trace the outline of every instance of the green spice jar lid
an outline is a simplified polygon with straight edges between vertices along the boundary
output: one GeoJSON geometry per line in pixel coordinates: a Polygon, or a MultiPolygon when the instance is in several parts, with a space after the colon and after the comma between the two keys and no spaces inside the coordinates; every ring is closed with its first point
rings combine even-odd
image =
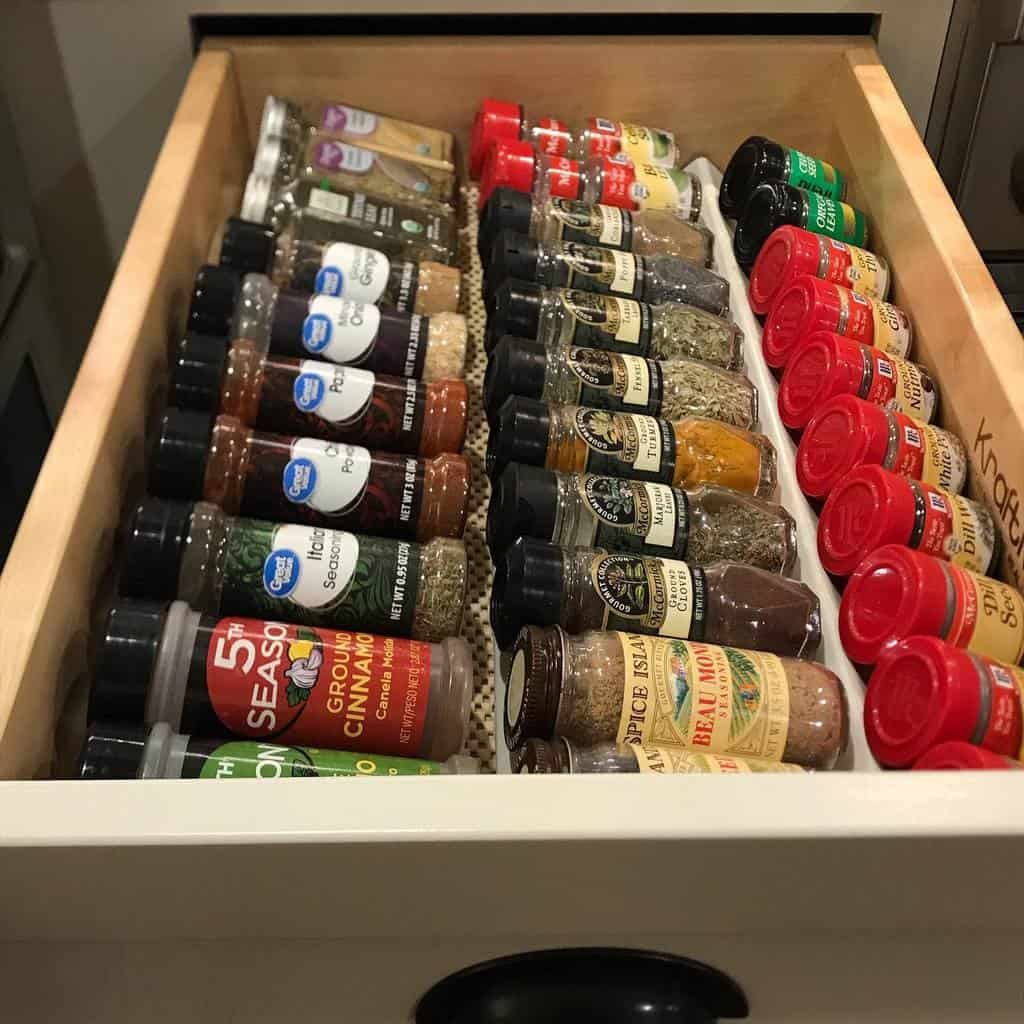
{"type": "Polygon", "coordinates": [[[521,630],[515,644],[506,684],[504,718],[505,735],[510,749],[518,748],[529,738],[551,738],[554,734],[562,682],[565,635],[560,627],[542,628],[530,626],[521,630]]]}

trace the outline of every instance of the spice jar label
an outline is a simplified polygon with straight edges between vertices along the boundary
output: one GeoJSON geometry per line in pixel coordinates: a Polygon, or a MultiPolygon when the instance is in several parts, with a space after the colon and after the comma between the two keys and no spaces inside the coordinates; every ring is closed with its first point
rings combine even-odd
{"type": "Polygon", "coordinates": [[[564,156],[568,151],[571,136],[567,124],[559,120],[551,118],[540,118],[534,133],[534,142],[537,149],[550,156],[564,156]]]}
{"type": "Polygon", "coordinates": [[[338,445],[312,438],[297,438],[291,446],[291,458],[283,470],[282,487],[285,496],[290,502],[307,505],[315,510],[330,514],[345,514],[361,500],[366,488],[372,462],[372,455],[367,449],[348,445],[338,445]]]}
{"type": "Polygon", "coordinates": [[[569,343],[614,349],[617,342],[623,350],[645,354],[650,343],[651,330],[650,307],[638,301],[577,290],[562,290],[560,300],[571,325],[569,343]]]}
{"type": "Polygon", "coordinates": [[[577,382],[575,402],[596,408],[638,407],[647,412],[657,412],[661,405],[662,390],[661,369],[657,362],[635,356],[621,355],[598,349],[574,348],[568,352],[567,365],[577,382]]]}
{"type": "Polygon", "coordinates": [[[326,105],[322,113],[320,127],[324,133],[344,133],[356,135],[371,135],[377,130],[378,120],[375,114],[341,104],[326,105]]]}
{"type": "Polygon", "coordinates": [[[573,420],[575,432],[589,449],[585,467],[587,471],[617,475],[625,473],[638,479],[665,483],[673,480],[675,461],[675,436],[670,423],[647,416],[583,408],[576,408],[573,420]]]}
{"type": "Polygon", "coordinates": [[[870,299],[881,302],[885,300],[889,290],[890,274],[887,262],[882,258],[867,250],[854,246],[846,246],[841,242],[821,238],[822,243],[843,248],[848,254],[847,265],[841,278],[833,278],[837,282],[870,299]]]}
{"type": "Polygon", "coordinates": [[[592,522],[581,521],[576,546],[587,546],[644,553],[652,547],[658,555],[664,551],[676,554],[684,553],[687,545],[689,510],[685,493],[661,484],[649,484],[609,477],[586,474],[579,477],[577,485],[584,506],[590,513],[592,522]]]}
{"type": "Polygon", "coordinates": [[[685,562],[656,558],[643,558],[625,554],[600,554],[591,561],[590,577],[593,587],[605,605],[602,628],[614,630],[636,630],[674,637],[702,639],[704,633],[706,610],[706,583],[703,571],[698,568],[691,569],[685,562]]]}
{"type": "Polygon", "coordinates": [[[564,242],[558,250],[567,268],[566,286],[585,289],[601,293],[612,293],[631,296],[637,285],[639,260],[633,254],[575,242],[564,242]]]}
{"type": "Polygon", "coordinates": [[[701,773],[722,774],[739,774],[769,772],[790,772],[803,773],[801,766],[754,758],[742,758],[692,751],[681,748],[650,746],[631,744],[628,748],[634,755],[640,773],[667,774],[701,773]]]}
{"type": "Polygon", "coordinates": [[[369,406],[374,391],[375,375],[368,371],[310,360],[301,362],[300,374],[295,379],[293,390],[294,403],[301,412],[315,415],[334,424],[347,424],[359,419],[369,406]]]}
{"type": "Polygon", "coordinates": [[[789,149],[787,156],[787,183],[803,190],[838,200],[843,198],[845,188],[842,177],[833,165],[803,153],[795,149],[789,149]]]}
{"type": "Polygon", "coordinates": [[[910,349],[912,341],[912,328],[908,317],[901,309],[885,302],[871,302],[871,310],[873,321],[873,346],[881,351],[894,356],[905,357],[910,349]]]}
{"type": "Polygon", "coordinates": [[[377,335],[380,323],[380,311],[376,306],[326,295],[315,295],[310,302],[309,314],[304,321],[302,331],[302,345],[309,352],[335,363],[355,363],[361,361],[372,347],[377,335]]]}
{"type": "Polygon", "coordinates": [[[634,163],[644,161],[671,168],[675,163],[676,149],[674,137],[672,133],[634,124],[612,121],[602,118],[591,118],[588,123],[588,152],[591,157],[614,156],[620,153],[634,163]]]}
{"type": "Polygon", "coordinates": [[[981,506],[958,495],[938,490],[926,484],[911,480],[909,484],[914,496],[915,506],[914,530],[908,541],[908,545],[930,554],[943,558],[962,568],[981,574],[988,572],[993,556],[995,544],[995,527],[991,518],[981,506]]]}
{"type": "MultiPolygon", "coordinates": [[[[255,739],[271,737],[282,743],[307,743],[332,747],[357,747],[362,753],[417,754],[427,714],[432,649],[430,644],[367,634],[241,618],[227,618],[219,620],[210,635],[205,661],[206,691],[213,712],[228,732],[255,739]]],[[[326,774],[345,774],[338,761],[326,774]]],[[[248,769],[258,778],[258,766],[248,769]]],[[[324,752],[315,752],[319,763],[324,752]]]]}
{"type": "Polygon", "coordinates": [[[390,261],[385,254],[377,250],[345,242],[336,242],[327,246],[323,251],[320,270],[316,274],[314,289],[317,293],[346,298],[365,303],[376,303],[386,290],[390,274],[390,261]]]}
{"type": "Polygon", "coordinates": [[[864,215],[849,205],[827,196],[809,192],[806,197],[807,211],[806,227],[810,230],[857,246],[864,246],[867,239],[867,230],[864,215]]]}
{"type": "Polygon", "coordinates": [[[313,147],[313,163],[318,167],[325,170],[359,174],[367,173],[373,165],[374,154],[370,151],[331,139],[324,139],[316,142],[313,147]]]}
{"type": "Polygon", "coordinates": [[[692,178],[685,172],[676,168],[660,167],[650,162],[643,161],[634,163],[633,171],[634,179],[629,187],[629,197],[638,208],[650,210],[670,210],[685,219],[695,220],[699,211],[696,205],[696,197],[692,178]]]}
{"type": "Polygon", "coordinates": [[[977,675],[980,700],[980,709],[970,743],[1016,758],[1019,753],[1019,745],[1013,742],[1014,735],[1018,732],[1022,709],[1021,698],[1024,672],[1015,667],[1001,665],[997,662],[974,655],[969,655],[977,675]]]}
{"type": "Polygon", "coordinates": [[[229,535],[225,557],[221,609],[242,614],[281,616],[298,621],[360,628],[379,633],[407,635],[411,629],[419,577],[420,546],[404,541],[362,536],[324,528],[238,519],[229,535]]]}
{"type": "Polygon", "coordinates": [[[890,429],[890,434],[895,433],[897,442],[890,466],[895,472],[919,480],[944,490],[959,492],[966,481],[967,461],[966,451],[958,438],[943,430],[917,422],[900,413],[889,413],[895,422],[890,429]]]}
{"type": "Polygon", "coordinates": [[[789,688],[782,661],[774,655],[685,641],[619,633],[625,661],[623,707],[616,742],[649,745],[679,745],[719,754],[725,753],[781,761],[786,744],[789,718],[789,688]]]}
{"type": "Polygon", "coordinates": [[[1011,664],[1019,662],[1024,654],[1024,600],[1017,590],[999,581],[966,571],[948,563],[940,563],[947,575],[952,606],[944,638],[954,645],[1011,664]]]}
{"type": "Polygon", "coordinates": [[[391,757],[305,747],[292,747],[274,743],[261,743],[249,741],[232,741],[201,750],[190,740],[180,777],[223,780],[250,778],[264,780],[287,778],[397,776],[406,775],[440,775],[440,764],[415,758],[391,757]]]}
{"type": "Polygon", "coordinates": [[[862,382],[859,397],[887,409],[898,411],[926,423],[934,416],[937,394],[930,377],[914,364],[897,357],[886,357],[878,349],[865,347],[862,351],[863,369],[862,382]]]}
{"type": "Polygon", "coordinates": [[[623,240],[629,233],[630,215],[628,211],[608,206],[558,198],[552,198],[550,202],[549,215],[559,227],[556,241],[588,243],[615,248],[623,248],[623,240]]]}

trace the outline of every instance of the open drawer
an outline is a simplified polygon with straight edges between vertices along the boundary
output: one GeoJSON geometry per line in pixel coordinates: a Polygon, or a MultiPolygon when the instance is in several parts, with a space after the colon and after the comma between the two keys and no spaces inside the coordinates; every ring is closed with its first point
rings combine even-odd
{"type": "MultiPolygon", "coordinates": [[[[1024,835],[1024,781],[1013,773],[920,775],[852,771],[804,777],[500,777],[307,784],[0,782],[0,905],[11,946],[2,952],[8,1004],[25,1008],[73,1006],[78,1019],[171,1021],[203,1004],[212,1018],[256,1006],[266,1018],[295,1011],[380,1022],[402,1019],[425,988],[452,969],[502,953],[566,944],[642,946],[674,951],[720,966],[746,989],[758,1021],[1003,1019],[1020,1000],[1014,952],[1024,936],[1019,863],[1024,835]],[[36,991],[41,967],[59,980],[52,995],[36,991]],[[272,962],[281,983],[259,983],[272,962]],[[111,951],[128,970],[109,972],[111,951]]],[[[1024,480],[1024,344],[869,42],[861,39],[625,38],[497,38],[475,37],[219,40],[199,54],[0,584],[0,777],[16,781],[51,777],[82,723],[90,628],[108,591],[117,525],[140,485],[147,414],[165,382],[168,346],[180,330],[193,275],[223,219],[237,210],[265,94],[324,96],[452,128],[465,144],[477,101],[489,93],[573,118],[597,110],[676,128],[688,149],[723,165],[741,138],[758,131],[832,160],[853,178],[853,201],[870,216],[876,247],[895,268],[895,299],[915,320],[915,358],[933,371],[943,390],[942,423],[962,436],[972,456],[971,488],[997,508],[1004,531],[1006,579],[1024,582],[1024,533],[1018,499],[1024,480]]],[[[496,715],[482,686],[475,712],[477,754],[491,758],[496,715]]]]}

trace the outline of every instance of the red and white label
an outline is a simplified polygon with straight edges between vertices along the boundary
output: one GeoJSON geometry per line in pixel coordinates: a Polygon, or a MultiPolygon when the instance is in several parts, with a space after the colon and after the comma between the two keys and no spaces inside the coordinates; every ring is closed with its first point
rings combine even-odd
{"type": "Polygon", "coordinates": [[[974,659],[979,675],[984,674],[989,685],[990,697],[989,704],[990,708],[985,730],[979,745],[1000,754],[1015,758],[1019,756],[1021,744],[1022,726],[1021,687],[1024,676],[1020,669],[1001,665],[986,658],[974,659]]]}
{"type": "Polygon", "coordinates": [[[636,179],[634,165],[629,160],[615,160],[607,157],[602,160],[601,172],[602,180],[600,203],[607,205],[633,210],[637,208],[632,191],[632,187],[636,179]]]}
{"type": "Polygon", "coordinates": [[[580,172],[578,162],[562,156],[549,158],[547,169],[547,180],[550,194],[555,197],[575,200],[579,198],[580,184],[580,172]]]}
{"type": "Polygon", "coordinates": [[[571,138],[568,125],[556,119],[550,118],[540,118],[537,123],[534,142],[537,149],[548,156],[564,156],[568,151],[571,138]]]}
{"type": "Polygon", "coordinates": [[[941,489],[956,492],[962,488],[966,475],[966,456],[961,442],[948,432],[916,421],[898,412],[890,412],[890,428],[894,430],[897,440],[894,456],[885,463],[885,467],[901,475],[930,484],[941,489]]]}
{"type": "Polygon", "coordinates": [[[1014,588],[993,579],[971,573],[949,563],[940,563],[946,573],[952,598],[951,614],[947,614],[949,626],[943,638],[955,646],[1010,664],[1018,663],[1024,651],[1024,600],[1014,588]]]}

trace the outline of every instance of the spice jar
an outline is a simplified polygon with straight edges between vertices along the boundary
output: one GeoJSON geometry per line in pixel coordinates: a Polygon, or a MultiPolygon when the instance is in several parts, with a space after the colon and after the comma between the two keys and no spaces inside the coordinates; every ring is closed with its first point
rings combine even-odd
{"type": "Polygon", "coordinates": [[[103,630],[89,707],[91,720],[154,724],[162,721],[176,731],[214,737],[226,734],[257,742],[271,740],[283,746],[306,744],[325,748],[444,761],[461,750],[466,736],[473,692],[472,653],[463,638],[450,637],[437,644],[264,620],[203,615],[180,600],[167,605],[147,601],[120,603],[110,611],[103,630]]]}
{"type": "Polygon", "coordinates": [[[478,230],[478,251],[482,261],[488,261],[496,237],[504,230],[510,230],[548,244],[572,241],[647,255],[662,254],[674,256],[701,266],[711,266],[714,236],[708,229],[683,219],[668,210],[649,210],[633,213],[622,208],[555,197],[543,199],[506,187],[494,189],[482,210],[478,230]]]}
{"type": "Polygon", "coordinates": [[[796,657],[811,657],[820,643],[820,608],[818,598],[803,583],[739,563],[721,562],[702,567],[680,561],[584,549],[569,549],[531,538],[518,538],[496,562],[490,613],[491,623],[499,648],[509,648],[524,625],[559,625],[574,635],[591,629],[613,629],[741,646],[796,657]]]}
{"type": "Polygon", "coordinates": [[[786,575],[796,558],[796,529],[794,520],[781,505],[724,488],[706,484],[686,492],[661,484],[642,483],[607,476],[566,474],[513,462],[493,483],[487,521],[487,539],[495,561],[517,537],[532,537],[568,547],[598,548],[649,556],[688,559],[699,566],[720,561],[735,561],[786,575]]]}
{"type": "Polygon", "coordinates": [[[440,537],[425,544],[353,534],[332,529],[227,516],[221,508],[204,502],[183,502],[146,498],[138,505],[129,525],[120,580],[121,592],[125,597],[180,598],[197,610],[217,614],[267,616],[328,629],[355,630],[434,641],[459,633],[467,584],[466,552],[462,542],[440,537]]]}
{"type": "Polygon", "coordinates": [[[426,541],[436,537],[463,537],[470,489],[470,465],[466,457],[447,453],[430,460],[370,451],[363,447],[253,431],[236,419],[171,408],[163,415],[150,462],[148,484],[150,493],[160,497],[204,500],[219,506],[230,515],[254,516],[319,526],[331,526],[379,536],[399,537],[426,541]]]}
{"type": "Polygon", "coordinates": [[[188,334],[179,345],[170,390],[170,405],[229,415],[254,428],[345,443],[361,443],[380,450],[416,453],[427,456],[460,451],[465,437],[468,409],[468,389],[464,380],[441,380],[429,384],[406,378],[377,375],[366,370],[316,361],[263,355],[255,343],[242,339],[229,346],[215,338],[188,334]]]}
{"type": "Polygon", "coordinates": [[[411,757],[394,757],[339,751],[250,740],[203,739],[174,732],[166,722],[147,727],[121,723],[91,724],[78,761],[76,777],[89,780],[198,778],[215,780],[395,776],[424,776],[479,773],[479,764],[474,758],[457,754],[440,763],[411,757]]]}
{"type": "Polygon", "coordinates": [[[681,746],[702,752],[760,758],[819,769],[832,768],[846,745],[848,729],[845,700],[839,680],[828,668],[811,662],[702,643],[613,632],[591,632],[572,638],[561,629],[528,627],[517,638],[506,689],[505,730],[511,748],[529,739],[559,736],[585,747],[608,741],[645,745],[681,746]]]}
{"type": "Polygon", "coordinates": [[[490,422],[510,395],[539,398],[552,403],[580,404],[596,408],[646,413],[673,420],[689,416],[701,416],[747,429],[757,425],[757,391],[746,377],[703,362],[679,359],[664,362],[597,349],[560,345],[550,349],[541,341],[504,336],[490,356],[484,380],[484,407],[490,422]]]}
{"type": "Polygon", "coordinates": [[[529,118],[521,105],[488,98],[483,100],[475,116],[472,128],[469,159],[471,178],[479,177],[487,153],[500,141],[525,142],[544,154],[580,158],[623,154],[630,159],[672,168],[677,163],[679,155],[673,132],[596,117],[587,118],[578,128],[573,128],[561,119],[549,117],[529,118]]]}
{"type": "Polygon", "coordinates": [[[936,746],[923,755],[913,766],[913,770],[1022,770],[1024,766],[1020,760],[1013,759],[964,742],[951,741],[936,746]]]}
{"type": "Polygon", "coordinates": [[[823,565],[829,573],[848,576],[869,553],[886,544],[900,544],[920,550],[977,573],[986,574],[995,569],[998,555],[998,532],[993,517],[983,505],[960,496],[887,471],[878,466],[861,466],[844,476],[830,493],[820,516],[818,530],[818,550],[823,565]]]}
{"type": "Polygon", "coordinates": [[[875,348],[888,355],[905,357],[911,346],[913,333],[910,320],[903,311],[887,303],[877,302],[833,283],[805,275],[780,292],[766,320],[762,337],[762,347],[766,362],[775,369],[785,366],[794,353],[814,332],[825,331],[834,333],[875,348]]]}
{"type": "Polygon", "coordinates": [[[572,289],[545,289],[533,283],[511,280],[499,285],[487,299],[487,331],[484,347],[490,352],[505,334],[541,340],[550,347],[561,344],[603,349],[663,360],[682,358],[699,359],[730,370],[743,368],[743,334],[735,323],[693,306],[671,301],[653,305],[619,297],[572,289]]]}
{"type": "Polygon", "coordinates": [[[591,747],[580,747],[560,736],[550,741],[533,738],[512,754],[513,771],[523,774],[620,774],[632,773],[651,774],[741,774],[767,772],[803,772],[802,767],[756,758],[743,758],[700,752],[679,747],[646,746],[638,744],[599,743],[591,747]]]}
{"type": "Polygon", "coordinates": [[[1017,758],[1022,757],[1022,693],[1024,689],[1024,670],[967,652],[933,636],[911,636],[882,653],[870,677],[865,703],[864,720],[866,736],[873,755],[886,767],[908,767],[934,746],[947,741],[964,741],[1002,755],[1017,758]]]}
{"type": "Polygon", "coordinates": [[[822,405],[808,424],[797,449],[796,468],[799,486],[808,497],[824,498],[847,472],[861,465],[876,465],[946,491],[959,492],[966,482],[967,454],[963,444],[956,436],[940,428],[921,423],[899,412],[885,410],[851,395],[840,395],[822,405]]]}
{"type": "Polygon", "coordinates": [[[488,294],[508,279],[538,283],[550,287],[563,287],[645,301],[649,303],[674,302],[687,303],[720,317],[729,311],[729,283],[711,271],[671,256],[657,255],[648,257],[576,242],[549,244],[539,243],[515,232],[504,231],[497,238],[492,249],[485,286],[488,294]]]}
{"type": "Polygon", "coordinates": [[[844,200],[846,192],[845,179],[833,165],[795,149],[785,147],[762,136],[750,136],[739,146],[727,165],[723,177],[719,195],[719,205],[724,217],[738,217],[756,188],[764,182],[780,182],[834,200],[844,200]]]}
{"type": "Polygon", "coordinates": [[[782,422],[791,429],[801,430],[823,404],[838,394],[851,394],[874,405],[901,412],[923,423],[933,420],[938,400],[937,386],[925,368],[898,357],[885,355],[879,350],[826,331],[812,333],[796,350],[788,362],[779,385],[778,406],[782,422]]]}
{"type": "Polygon", "coordinates": [[[784,225],[773,232],[763,245],[754,263],[749,280],[749,296],[752,309],[761,316],[768,313],[777,296],[799,277],[810,275],[847,288],[869,299],[883,301],[888,297],[890,274],[887,262],[881,257],[864,249],[790,225],[784,225]]]}
{"type": "Polygon", "coordinates": [[[512,461],[568,472],[588,472],[685,487],[711,483],[765,498],[775,493],[777,455],[768,437],[709,420],[690,418],[672,422],[646,416],[569,406],[552,406],[530,399],[511,397],[503,405],[488,437],[487,472],[494,478],[512,461]]]}
{"type": "Polygon", "coordinates": [[[840,636],[848,657],[863,665],[875,664],[885,649],[913,635],[940,637],[956,647],[1008,663],[1018,663],[1024,653],[1024,599],[1018,591],[1008,585],[904,546],[889,544],[869,554],[852,574],[842,597],[839,615],[840,636]]]}

